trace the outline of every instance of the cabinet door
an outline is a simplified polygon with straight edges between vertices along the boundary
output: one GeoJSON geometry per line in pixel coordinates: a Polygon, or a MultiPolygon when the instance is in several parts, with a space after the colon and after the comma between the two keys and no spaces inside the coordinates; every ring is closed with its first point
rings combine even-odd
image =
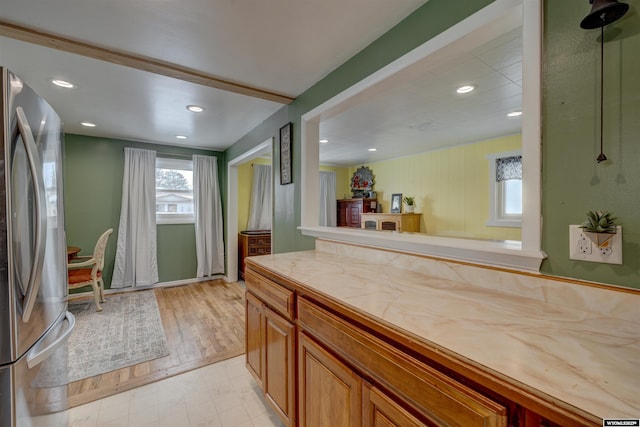
{"type": "Polygon", "coordinates": [[[362,209],[361,203],[354,203],[350,205],[348,215],[348,227],[355,227],[360,228],[360,216],[362,209]]]}
{"type": "Polygon", "coordinates": [[[366,382],[363,389],[363,427],[410,427],[435,426],[438,424],[432,423],[425,423],[420,421],[390,398],[374,387],[366,382]]]}
{"type": "Polygon", "coordinates": [[[299,400],[299,418],[301,427],[349,427],[360,426],[362,422],[361,413],[362,381],[359,376],[337,359],[323,349],[304,333],[300,333],[298,338],[299,400]]]}
{"type": "Polygon", "coordinates": [[[337,226],[347,226],[347,217],[348,203],[345,202],[341,200],[337,200],[337,226]]]}
{"type": "Polygon", "coordinates": [[[295,366],[294,361],[295,349],[294,345],[295,331],[294,325],[269,308],[265,306],[263,311],[265,324],[264,335],[264,361],[265,373],[263,379],[263,389],[265,396],[286,426],[293,426],[295,418],[294,385],[295,366]]]}
{"type": "Polygon", "coordinates": [[[245,315],[245,350],[246,366],[262,388],[263,372],[263,330],[264,332],[262,309],[262,303],[252,294],[246,291],[245,296],[246,317],[245,315]]]}

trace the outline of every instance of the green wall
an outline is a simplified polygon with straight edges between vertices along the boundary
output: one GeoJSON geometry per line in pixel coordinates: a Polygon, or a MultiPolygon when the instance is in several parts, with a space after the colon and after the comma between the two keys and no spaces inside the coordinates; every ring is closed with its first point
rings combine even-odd
{"type": "Polygon", "coordinates": [[[640,288],[640,174],[640,88],[637,83],[640,72],[640,0],[625,0],[631,7],[625,18],[605,28],[604,151],[608,160],[599,164],[595,160],[599,152],[599,110],[600,30],[582,30],[578,24],[590,10],[588,2],[579,0],[547,1],[545,1],[543,122],[543,249],[550,255],[541,268],[544,273],[593,281],[640,288]],[[584,220],[586,211],[595,209],[608,210],[614,213],[623,229],[623,265],[600,264],[568,260],[569,245],[568,228],[570,224],[579,224],[584,220]]]}
{"type": "MultiPolygon", "coordinates": [[[[273,195],[273,206],[274,216],[272,226],[272,246],[274,253],[310,249],[314,247],[314,239],[302,236],[297,229],[300,224],[300,200],[299,195],[300,175],[299,170],[300,166],[299,137],[294,137],[292,151],[293,159],[293,183],[286,185],[279,185],[280,168],[279,143],[279,129],[291,120],[288,106],[284,106],[260,125],[236,143],[225,152],[225,158],[227,162],[233,159],[270,138],[274,138],[272,158],[273,172],[275,183],[273,195]]],[[[293,125],[294,134],[299,131],[296,124],[293,125]]]]}
{"type": "MultiPolygon", "coordinates": [[[[65,135],[64,154],[64,188],[66,231],[68,244],[81,247],[81,254],[90,255],[97,239],[104,230],[113,228],[114,232],[109,241],[106,254],[104,275],[106,288],[110,287],[114,264],[122,194],[122,182],[124,167],[124,147],[131,147],[155,150],[159,152],[186,155],[198,154],[222,157],[222,152],[189,149],[121,140],[74,135],[65,135]]],[[[195,235],[193,224],[157,225],[158,268],[160,282],[194,278],[196,274],[195,235]]],[[[225,200],[225,188],[222,184],[224,169],[224,157],[218,162],[222,199],[225,200]]]]}
{"type": "Polygon", "coordinates": [[[300,224],[300,167],[301,163],[300,150],[300,130],[301,116],[310,110],[438,34],[492,2],[491,0],[430,0],[393,28],[331,73],[237,142],[224,153],[227,162],[271,137],[275,138],[273,162],[276,184],[274,190],[274,220],[272,233],[273,251],[277,253],[313,249],[315,239],[301,234],[297,228],[300,224]],[[279,185],[279,128],[288,122],[293,122],[292,155],[293,159],[293,183],[288,185],[279,185]]]}
{"type": "MultiPolygon", "coordinates": [[[[597,30],[587,31],[579,28],[579,21],[591,10],[587,0],[545,1],[544,24],[542,184],[543,249],[550,256],[543,262],[542,272],[560,276],[640,288],[640,214],[640,167],[640,89],[636,84],[640,68],[640,0],[627,0],[632,10],[620,21],[608,27],[606,48],[605,151],[610,160],[599,165],[595,163],[597,139],[597,85],[599,50],[597,30]],[[587,211],[593,209],[613,210],[623,228],[624,262],[623,266],[589,263],[569,260],[568,225],[581,223],[587,211]]],[[[430,0],[399,24],[327,76],[225,152],[228,160],[257,145],[268,137],[277,136],[279,127],[289,121],[293,123],[293,184],[285,186],[276,185],[274,196],[276,215],[273,234],[275,253],[313,248],[313,239],[301,235],[297,229],[300,224],[300,119],[303,114],[488,4],[491,0],[430,0]]],[[[274,175],[278,174],[279,159],[274,156],[274,175]]]]}

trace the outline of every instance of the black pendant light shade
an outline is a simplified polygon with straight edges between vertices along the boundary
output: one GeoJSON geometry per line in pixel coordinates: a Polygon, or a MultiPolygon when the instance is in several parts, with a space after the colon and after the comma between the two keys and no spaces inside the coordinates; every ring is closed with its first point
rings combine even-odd
{"type": "Polygon", "coordinates": [[[591,11],[580,23],[581,28],[586,29],[593,29],[605,26],[621,18],[629,9],[629,5],[625,3],[621,3],[616,0],[590,0],[592,7],[591,11]]]}
{"type": "Polygon", "coordinates": [[[592,5],[591,11],[580,23],[581,28],[586,29],[593,29],[600,28],[601,32],[600,43],[600,153],[596,159],[597,163],[608,160],[603,151],[603,146],[604,134],[603,130],[604,124],[604,64],[604,27],[609,24],[621,18],[629,10],[629,5],[624,3],[620,3],[616,0],[589,0],[592,5]]]}

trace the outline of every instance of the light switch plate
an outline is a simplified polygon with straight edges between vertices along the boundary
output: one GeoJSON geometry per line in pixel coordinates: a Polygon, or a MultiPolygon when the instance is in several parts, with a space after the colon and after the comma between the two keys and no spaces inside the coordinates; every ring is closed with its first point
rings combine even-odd
{"type": "Polygon", "coordinates": [[[569,225],[570,243],[570,259],[591,262],[618,264],[622,264],[622,226],[617,226],[617,233],[600,247],[589,239],[583,232],[579,225],[569,225]]]}

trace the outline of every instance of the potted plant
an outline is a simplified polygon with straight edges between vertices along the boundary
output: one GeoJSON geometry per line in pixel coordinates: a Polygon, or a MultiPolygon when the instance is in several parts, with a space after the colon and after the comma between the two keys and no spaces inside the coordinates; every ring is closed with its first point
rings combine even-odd
{"type": "Polygon", "coordinates": [[[415,200],[413,196],[404,196],[403,201],[405,205],[405,212],[409,213],[413,213],[415,208],[415,200]]]}
{"type": "Polygon", "coordinates": [[[601,246],[615,235],[617,231],[617,227],[615,223],[615,217],[613,217],[611,212],[605,212],[597,210],[599,211],[591,211],[587,212],[587,218],[580,227],[586,236],[599,247],[601,246]]]}

